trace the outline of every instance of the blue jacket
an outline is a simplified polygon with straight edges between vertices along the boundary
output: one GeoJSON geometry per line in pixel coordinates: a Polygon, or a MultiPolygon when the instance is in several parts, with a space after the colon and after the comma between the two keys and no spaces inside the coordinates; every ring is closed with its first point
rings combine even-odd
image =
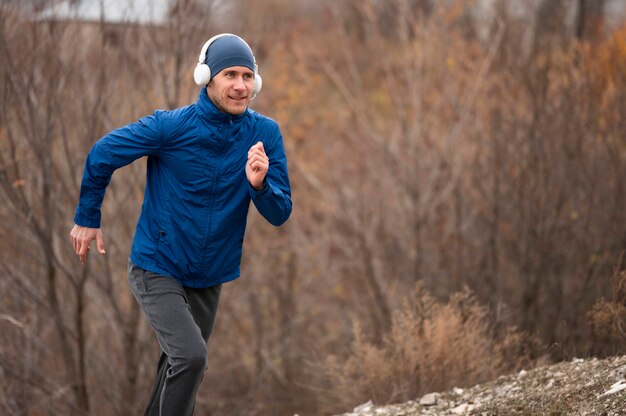
{"type": "Polygon", "coordinates": [[[207,96],[206,89],[202,88],[197,103],[171,111],[159,111],[136,122],[110,132],[95,143],[86,160],[78,204],[74,220],[79,225],[99,229],[101,221],[101,207],[106,188],[114,171],[143,156],[147,156],[147,179],[141,215],[137,225],[130,258],[135,265],[157,273],[174,277],[185,286],[197,288],[207,287],[233,280],[239,276],[243,241],[249,204],[252,199],[258,211],[272,224],[278,226],[287,221],[292,209],[291,196],[286,157],[280,131],[276,122],[249,109],[241,115],[230,115],[219,111],[207,96]],[[258,141],[262,141],[270,163],[263,188],[259,192],[250,186],[245,173],[248,149],[258,141]]]}

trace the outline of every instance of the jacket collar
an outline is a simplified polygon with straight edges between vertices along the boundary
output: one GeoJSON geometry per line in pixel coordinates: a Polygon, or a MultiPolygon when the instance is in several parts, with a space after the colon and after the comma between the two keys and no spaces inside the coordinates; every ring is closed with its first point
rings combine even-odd
{"type": "Polygon", "coordinates": [[[245,117],[248,109],[243,113],[239,115],[233,115],[220,111],[210,99],[207,94],[206,87],[201,87],[197,102],[200,114],[205,118],[212,123],[239,124],[245,117]]]}

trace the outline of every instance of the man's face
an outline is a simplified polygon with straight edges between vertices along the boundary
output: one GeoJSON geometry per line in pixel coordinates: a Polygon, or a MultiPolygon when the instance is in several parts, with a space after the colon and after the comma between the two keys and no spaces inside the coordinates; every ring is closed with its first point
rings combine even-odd
{"type": "Polygon", "coordinates": [[[220,111],[234,115],[242,114],[247,108],[252,97],[254,86],[254,72],[247,67],[239,66],[235,66],[224,69],[212,78],[207,87],[207,92],[210,99],[220,111]]]}

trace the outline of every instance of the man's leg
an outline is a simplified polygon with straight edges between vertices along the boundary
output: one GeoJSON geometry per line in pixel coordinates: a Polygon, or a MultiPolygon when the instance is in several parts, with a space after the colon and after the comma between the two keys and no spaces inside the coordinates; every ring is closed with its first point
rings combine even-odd
{"type": "Polygon", "coordinates": [[[219,299],[220,286],[203,289],[184,288],[175,280],[170,277],[160,275],[129,265],[129,285],[148,321],[156,333],[162,352],[159,362],[155,386],[145,414],[151,416],[186,416],[192,414],[195,401],[195,396],[206,367],[207,354],[206,343],[212,329],[219,299]]]}
{"type": "Polygon", "coordinates": [[[221,284],[219,285],[202,289],[184,288],[187,296],[188,301],[194,320],[201,330],[202,337],[206,345],[211,334],[214,324],[218,306],[221,290],[221,284]]]}
{"type": "Polygon", "coordinates": [[[157,370],[155,382],[152,392],[144,413],[144,416],[160,416],[160,399],[169,366],[167,356],[161,349],[159,361],[157,366],[157,370]]]}

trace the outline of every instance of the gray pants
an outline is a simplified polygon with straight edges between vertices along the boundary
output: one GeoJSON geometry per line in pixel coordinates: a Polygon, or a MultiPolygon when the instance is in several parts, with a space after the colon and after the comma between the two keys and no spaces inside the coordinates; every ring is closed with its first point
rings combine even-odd
{"type": "Polygon", "coordinates": [[[129,262],[129,286],[150,325],[154,330],[161,349],[161,356],[158,364],[156,382],[144,416],[192,416],[196,394],[207,365],[207,342],[213,326],[220,296],[221,285],[202,289],[195,289],[184,287],[172,277],[164,276],[142,269],[129,262]]]}

